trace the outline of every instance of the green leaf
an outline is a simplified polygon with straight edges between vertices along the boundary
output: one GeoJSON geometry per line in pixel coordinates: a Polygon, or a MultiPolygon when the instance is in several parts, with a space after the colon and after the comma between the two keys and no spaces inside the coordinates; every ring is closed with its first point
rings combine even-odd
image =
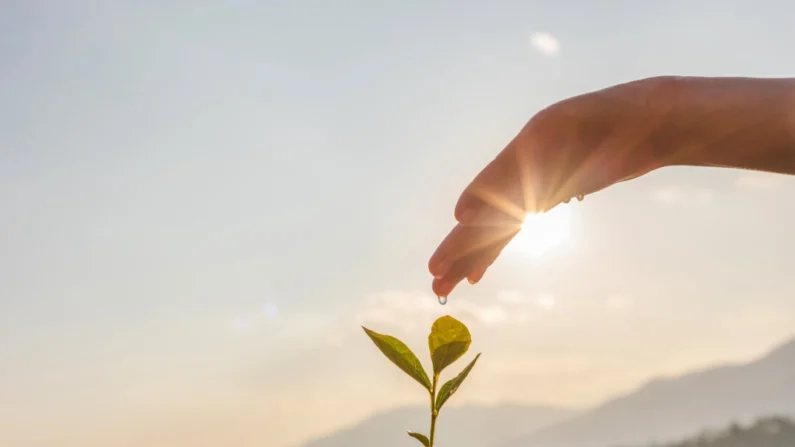
{"type": "Polygon", "coordinates": [[[396,338],[391,336],[380,334],[363,327],[366,333],[384,355],[402,370],[430,391],[431,389],[431,383],[419,360],[413,352],[402,342],[396,338]]]}
{"type": "Polygon", "coordinates": [[[439,374],[445,368],[454,362],[466,353],[471,343],[471,336],[469,330],[464,324],[450,316],[443,316],[435,321],[428,339],[433,366],[434,374],[439,374]]]}
{"type": "Polygon", "coordinates": [[[426,447],[430,447],[430,442],[428,438],[424,435],[417,433],[409,431],[408,435],[416,439],[420,442],[426,447]]]}
{"type": "Polygon", "coordinates": [[[438,411],[450,397],[452,397],[467,377],[470,372],[481,355],[480,352],[458,375],[444,384],[441,388],[437,397],[435,407],[438,411]]]}

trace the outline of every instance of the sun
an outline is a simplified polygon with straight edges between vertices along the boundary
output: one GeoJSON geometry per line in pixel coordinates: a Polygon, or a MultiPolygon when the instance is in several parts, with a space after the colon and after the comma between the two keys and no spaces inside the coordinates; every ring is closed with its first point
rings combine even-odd
{"type": "Polygon", "coordinates": [[[571,233],[571,209],[569,204],[561,204],[545,213],[527,214],[521,230],[514,238],[507,247],[512,251],[521,253],[534,258],[539,258],[554,248],[564,245],[569,242],[571,233]]]}

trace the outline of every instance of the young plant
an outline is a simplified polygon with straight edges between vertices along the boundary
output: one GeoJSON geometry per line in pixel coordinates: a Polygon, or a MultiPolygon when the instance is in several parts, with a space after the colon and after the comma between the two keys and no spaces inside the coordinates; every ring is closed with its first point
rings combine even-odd
{"type": "Polygon", "coordinates": [[[471,371],[480,356],[480,353],[456,376],[448,381],[438,388],[440,375],[443,370],[464,355],[468,350],[471,343],[471,336],[467,327],[459,321],[449,316],[443,316],[433,323],[428,339],[429,348],[433,369],[432,379],[429,378],[418,358],[404,343],[392,336],[380,334],[363,327],[365,332],[385,356],[403,371],[424,387],[429,392],[431,419],[429,436],[409,431],[408,435],[417,440],[426,447],[434,447],[436,424],[439,413],[443,406],[456,392],[471,371]]]}

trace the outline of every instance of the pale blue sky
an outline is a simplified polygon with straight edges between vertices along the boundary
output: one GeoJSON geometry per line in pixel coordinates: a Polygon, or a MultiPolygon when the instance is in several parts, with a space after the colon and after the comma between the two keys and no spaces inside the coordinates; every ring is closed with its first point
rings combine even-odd
{"type": "Polygon", "coordinates": [[[795,258],[795,179],[717,170],[669,169],[595,195],[574,207],[573,242],[540,262],[506,255],[479,286],[462,288],[443,309],[431,298],[425,261],[452,224],[452,208],[462,188],[538,109],[565,97],[631,79],[658,74],[795,76],[791,45],[795,40],[795,6],[783,1],[400,1],[145,1],[111,2],[18,0],[0,4],[0,444],[20,446],[180,445],[264,445],[286,447],[395,403],[411,402],[417,389],[389,367],[359,331],[359,323],[395,333],[422,349],[426,322],[446,311],[468,322],[485,356],[460,400],[544,402],[588,406],[657,374],[679,372],[721,360],[749,359],[794,334],[795,312],[791,280],[795,258]],[[561,44],[558,54],[545,54],[532,46],[532,34],[549,32],[561,44]]]}

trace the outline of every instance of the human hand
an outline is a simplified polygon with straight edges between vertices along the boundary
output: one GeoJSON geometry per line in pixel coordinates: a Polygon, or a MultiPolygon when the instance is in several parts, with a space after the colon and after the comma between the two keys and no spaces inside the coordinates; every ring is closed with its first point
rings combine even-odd
{"type": "Polygon", "coordinates": [[[673,121],[678,109],[675,100],[677,91],[675,78],[661,77],[641,80],[570,98],[555,104],[536,114],[506,148],[482,170],[464,191],[455,207],[455,216],[458,223],[440,245],[429,262],[429,269],[434,278],[432,287],[437,296],[446,297],[465,277],[473,284],[479,281],[507,244],[520,230],[525,214],[532,212],[544,212],[563,202],[598,191],[616,183],[638,177],[673,162],[672,156],[677,134],[673,121]]]}

